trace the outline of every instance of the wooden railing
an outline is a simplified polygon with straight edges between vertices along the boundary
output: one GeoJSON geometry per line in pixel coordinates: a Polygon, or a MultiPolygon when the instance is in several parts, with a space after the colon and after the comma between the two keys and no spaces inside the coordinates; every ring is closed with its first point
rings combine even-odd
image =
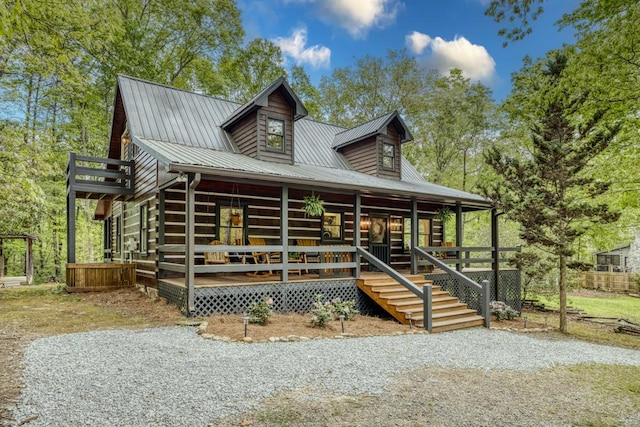
{"type": "Polygon", "coordinates": [[[116,289],[126,287],[133,287],[135,284],[135,264],[127,263],[91,263],[81,264],[71,263],[66,265],[66,289],[70,292],[79,292],[96,291],[116,289]]]}
{"type": "Polygon", "coordinates": [[[66,169],[67,187],[69,191],[77,192],[81,194],[96,195],[96,197],[106,194],[121,195],[134,195],[134,161],[124,161],[117,159],[101,158],[86,156],[81,156],[71,152],[69,155],[69,162],[66,169]]]}
{"type": "MultiPolygon", "coordinates": [[[[421,250],[428,253],[439,260],[439,262],[449,265],[454,264],[458,264],[464,267],[469,267],[473,266],[480,267],[490,267],[495,260],[493,247],[441,246],[430,246],[428,247],[420,247],[421,250]]],[[[517,252],[521,252],[521,247],[501,247],[497,249],[499,254],[498,263],[505,263],[509,261],[508,253],[517,252]]],[[[418,262],[418,266],[437,265],[426,259],[422,259],[418,262]]]]}

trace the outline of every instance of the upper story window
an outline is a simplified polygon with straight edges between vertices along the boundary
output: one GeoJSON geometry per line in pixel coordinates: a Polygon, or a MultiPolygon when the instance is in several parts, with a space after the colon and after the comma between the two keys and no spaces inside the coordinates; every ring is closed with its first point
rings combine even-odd
{"type": "Polygon", "coordinates": [[[281,120],[269,118],[267,120],[267,150],[279,151],[284,152],[285,144],[284,138],[285,122],[281,120]]]}
{"type": "Polygon", "coordinates": [[[396,148],[395,144],[385,143],[383,145],[382,164],[383,168],[393,170],[395,169],[395,160],[396,154],[395,152],[396,148]]]}

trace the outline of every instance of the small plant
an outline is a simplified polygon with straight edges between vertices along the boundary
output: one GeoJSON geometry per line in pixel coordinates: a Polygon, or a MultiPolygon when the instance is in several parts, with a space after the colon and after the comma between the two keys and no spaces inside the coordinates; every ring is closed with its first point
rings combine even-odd
{"type": "Polygon", "coordinates": [[[342,315],[345,320],[353,320],[359,313],[359,311],[355,309],[355,300],[343,301],[339,298],[335,298],[332,302],[333,310],[334,317],[337,318],[342,315]]]}
{"type": "Polygon", "coordinates": [[[312,311],[311,309],[312,317],[309,323],[314,327],[324,327],[328,322],[334,318],[334,309],[332,304],[328,301],[322,302],[323,295],[316,295],[315,301],[312,305],[312,311]]]}
{"type": "Polygon", "coordinates": [[[257,324],[264,325],[268,322],[273,313],[271,309],[274,300],[270,297],[264,297],[262,301],[252,303],[249,309],[248,315],[249,317],[249,322],[257,324]]]}
{"type": "Polygon", "coordinates": [[[515,317],[519,316],[519,313],[512,308],[504,302],[500,301],[492,301],[490,304],[491,314],[495,315],[497,320],[500,321],[504,319],[511,320],[515,317]]]}
{"type": "Polygon", "coordinates": [[[316,195],[312,191],[312,195],[304,197],[304,204],[303,209],[308,216],[314,217],[323,215],[325,211],[324,202],[316,195]]]}
{"type": "Polygon", "coordinates": [[[437,210],[434,217],[444,223],[446,222],[453,217],[453,212],[450,208],[445,206],[437,210]]]}

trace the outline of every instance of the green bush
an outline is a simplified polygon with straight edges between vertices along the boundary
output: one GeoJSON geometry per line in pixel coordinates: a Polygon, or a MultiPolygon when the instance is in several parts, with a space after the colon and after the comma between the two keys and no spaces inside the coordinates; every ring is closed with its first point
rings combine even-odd
{"type": "Polygon", "coordinates": [[[264,325],[268,322],[273,313],[271,309],[274,300],[270,297],[264,297],[262,301],[258,302],[255,302],[250,306],[248,314],[249,318],[249,322],[257,324],[264,325]]]}

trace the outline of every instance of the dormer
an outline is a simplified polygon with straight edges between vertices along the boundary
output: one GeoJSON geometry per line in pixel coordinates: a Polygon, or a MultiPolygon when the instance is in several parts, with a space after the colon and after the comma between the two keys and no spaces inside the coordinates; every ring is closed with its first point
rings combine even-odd
{"type": "Polygon", "coordinates": [[[365,123],[346,130],[335,135],[332,147],[344,155],[356,171],[380,177],[401,180],[401,147],[403,143],[411,141],[413,137],[398,112],[395,111],[365,123]]]}
{"type": "Polygon", "coordinates": [[[232,113],[221,126],[226,131],[230,134],[237,146],[240,153],[258,159],[278,163],[294,164],[294,122],[307,115],[307,111],[301,101],[288,84],[284,78],[279,78],[267,88],[232,113]]]}

